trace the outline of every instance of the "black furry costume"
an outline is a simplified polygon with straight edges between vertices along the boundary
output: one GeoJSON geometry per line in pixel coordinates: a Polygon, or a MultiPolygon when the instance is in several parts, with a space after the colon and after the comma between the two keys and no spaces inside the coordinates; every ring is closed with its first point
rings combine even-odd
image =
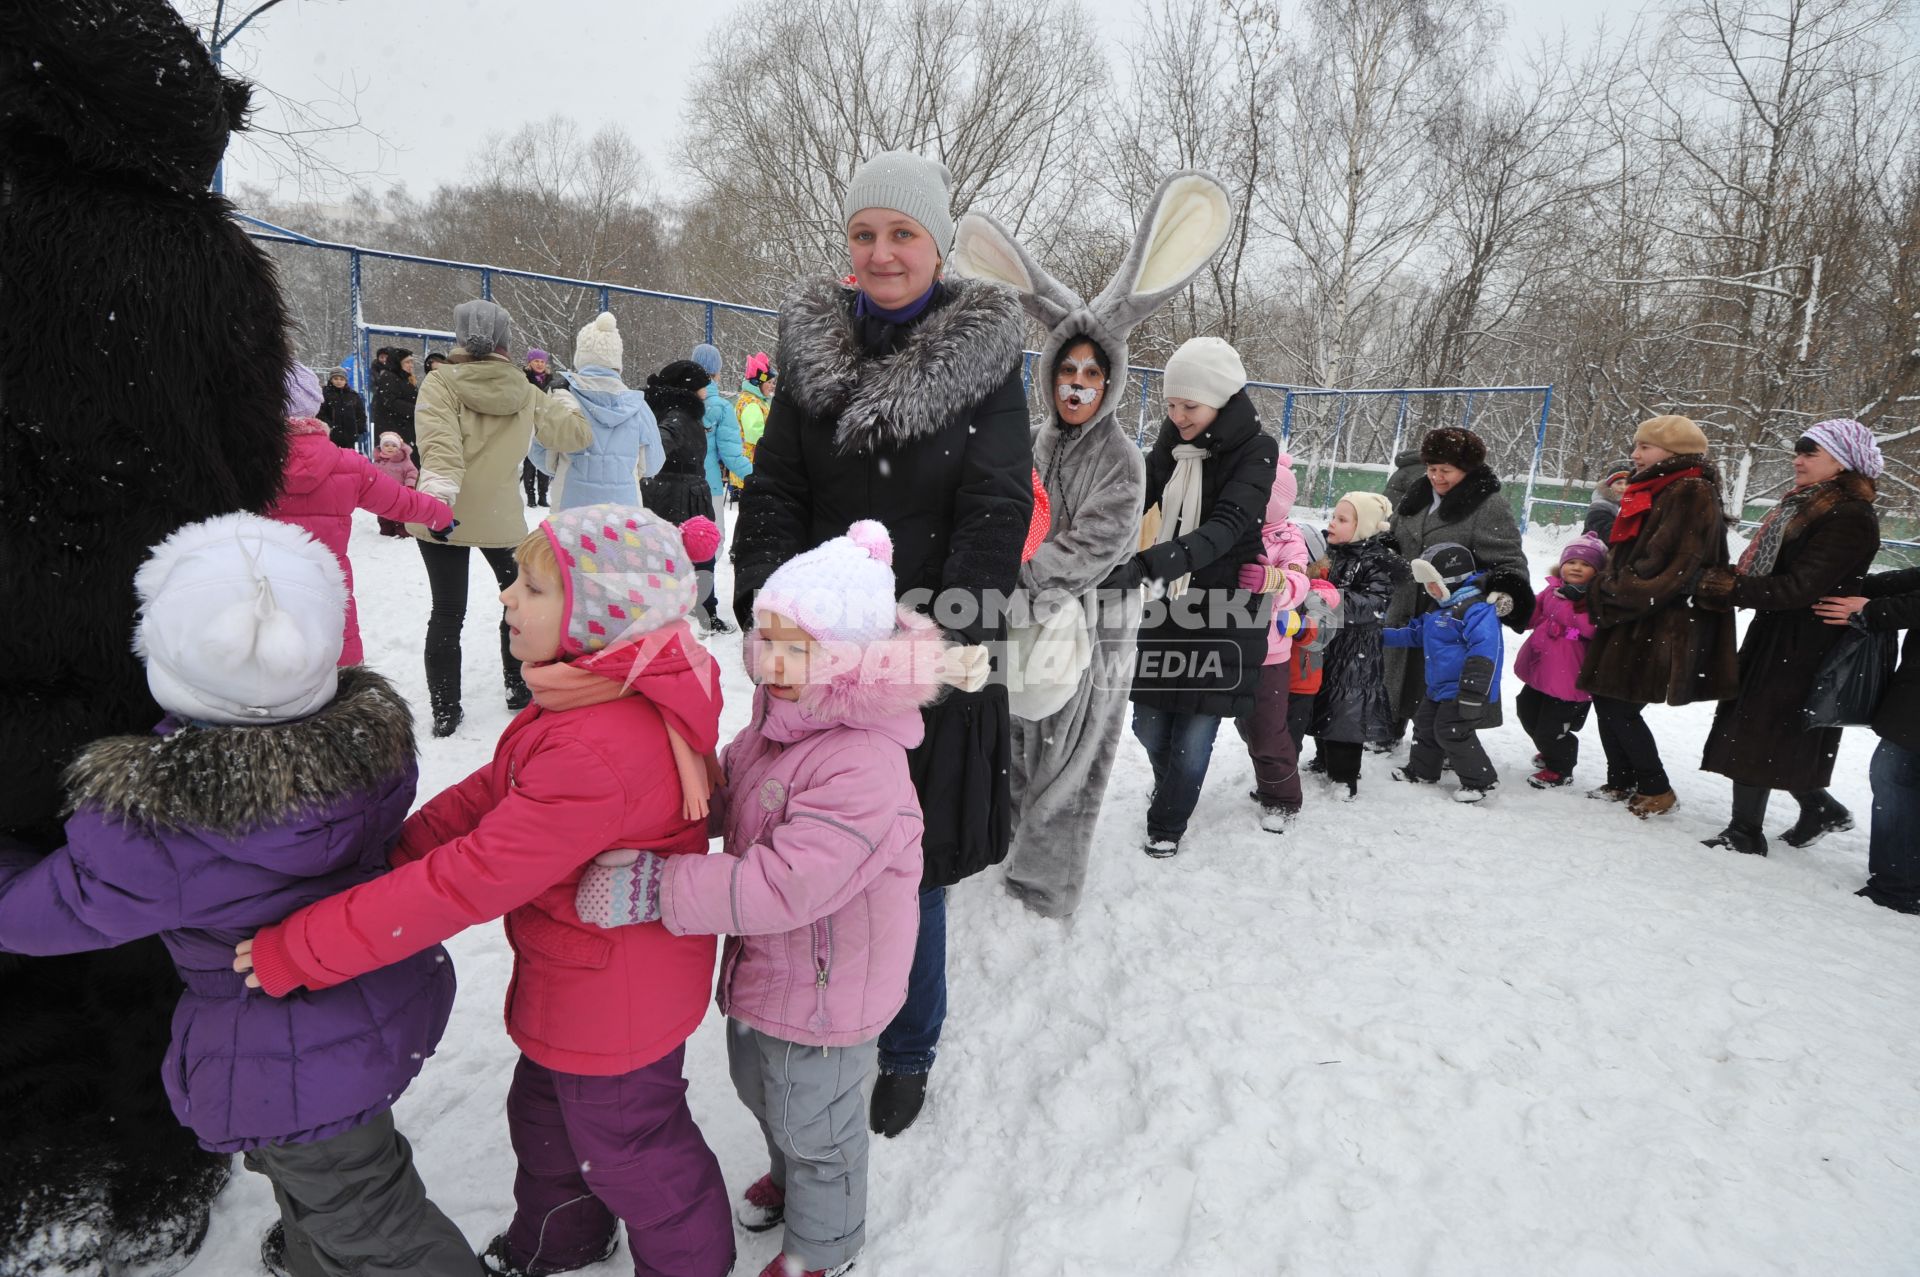
{"type": "MultiPolygon", "coordinates": [[[[286,449],[282,380],[289,361],[284,312],[271,266],[206,187],[249,98],[245,84],[221,78],[207,51],[164,0],[10,0],[0,5],[0,420],[0,594],[9,604],[0,650],[0,835],[47,850],[60,845],[61,771],[85,744],[102,736],[147,730],[161,717],[131,647],[134,572],[148,547],[182,524],[226,511],[263,508],[277,491],[286,449]]],[[[200,1152],[166,1106],[158,1069],[179,984],[161,944],[153,940],[94,955],[0,961],[0,1277],[26,1272],[165,1273],[184,1265],[198,1246],[208,1204],[227,1178],[229,1161],[200,1152]]]]}

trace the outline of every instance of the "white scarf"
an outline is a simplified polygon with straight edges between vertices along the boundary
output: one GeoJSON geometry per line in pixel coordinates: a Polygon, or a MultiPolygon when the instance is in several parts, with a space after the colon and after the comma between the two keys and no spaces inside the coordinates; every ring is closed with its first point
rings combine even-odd
{"type": "MultiPolygon", "coordinates": [[[[1201,467],[1210,454],[1207,449],[1185,443],[1174,446],[1171,455],[1177,464],[1163,491],[1161,503],[1163,515],[1171,511],[1171,517],[1164,517],[1156,537],[1156,545],[1192,531],[1200,522],[1202,502],[1201,467]]],[[[1168,583],[1166,596],[1177,599],[1186,592],[1190,578],[1188,573],[1168,583]]]]}

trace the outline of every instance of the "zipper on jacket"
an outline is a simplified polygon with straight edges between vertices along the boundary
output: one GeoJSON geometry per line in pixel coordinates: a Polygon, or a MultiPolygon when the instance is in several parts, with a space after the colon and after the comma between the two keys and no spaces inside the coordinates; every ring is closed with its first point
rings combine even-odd
{"type": "MultiPolygon", "coordinates": [[[[813,1027],[824,1033],[830,1023],[826,1007],[826,1000],[832,962],[832,919],[830,917],[814,924],[813,931],[813,954],[816,971],[816,1010],[813,1027]]],[[[828,1054],[828,1048],[822,1045],[822,1055],[828,1054]]]]}

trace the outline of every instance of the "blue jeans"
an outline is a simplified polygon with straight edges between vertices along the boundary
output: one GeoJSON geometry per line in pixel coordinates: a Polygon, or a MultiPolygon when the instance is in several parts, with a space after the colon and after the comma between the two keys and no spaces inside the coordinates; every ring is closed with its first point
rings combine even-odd
{"type": "Polygon", "coordinates": [[[1867,893],[1878,903],[1912,912],[1920,911],[1920,753],[1883,738],[1871,759],[1870,776],[1873,797],[1867,893]]]}
{"type": "Polygon", "coordinates": [[[1134,733],[1146,751],[1155,777],[1147,816],[1148,838],[1178,841],[1184,834],[1204,783],[1215,738],[1221,721],[1219,716],[1170,712],[1144,705],[1135,705],[1132,723],[1134,733]]]}
{"type": "Polygon", "coordinates": [[[879,1070],[890,1074],[925,1074],[931,1071],[947,1009],[946,968],[946,887],[924,889],[919,896],[919,928],[905,1003],[879,1037],[879,1070]]]}

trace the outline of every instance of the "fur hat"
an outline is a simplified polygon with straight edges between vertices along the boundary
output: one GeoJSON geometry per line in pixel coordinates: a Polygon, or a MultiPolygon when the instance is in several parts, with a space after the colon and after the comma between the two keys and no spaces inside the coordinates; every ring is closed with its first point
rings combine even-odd
{"type": "Polygon", "coordinates": [[[577,369],[591,366],[608,368],[618,374],[623,367],[624,345],[615,317],[609,312],[602,312],[577,332],[574,364],[577,369]]]}
{"type": "Polygon", "coordinates": [[[454,312],[455,344],[475,358],[484,358],[510,347],[512,334],[510,315],[495,302],[485,299],[474,299],[456,305],[454,312]]]}
{"type": "Polygon", "coordinates": [[[284,381],[285,395],[285,416],[289,419],[314,417],[322,407],[323,399],[319,380],[313,369],[296,361],[290,365],[284,381]]]}
{"type": "Polygon", "coordinates": [[[1166,397],[1190,400],[1217,409],[1222,407],[1246,385],[1248,379],[1238,352],[1222,338],[1210,336],[1190,338],[1166,362],[1163,377],[1163,390],[1166,397]]]}
{"type": "Polygon", "coordinates": [[[1423,439],[1420,451],[1422,463],[1429,465],[1451,465],[1463,471],[1472,471],[1485,464],[1486,452],[1485,444],[1476,433],[1461,427],[1448,426],[1431,431],[1423,439]]]}
{"type": "Polygon", "coordinates": [[[331,701],[337,689],[337,668],[343,645],[347,592],[344,575],[333,553],[297,527],[245,513],[233,513],[182,527],[153,549],[133,580],[140,608],[133,648],[146,664],[149,688],[161,707],[185,719],[224,724],[269,724],[305,717],[331,701]]]}
{"type": "Polygon", "coordinates": [[[671,362],[647,379],[648,388],[678,390],[697,394],[699,390],[710,385],[710,379],[705,370],[692,360],[684,359],[671,362]]]}
{"type": "Polygon", "coordinates": [[[1391,528],[1391,506],[1383,494],[1369,491],[1353,491],[1343,495],[1340,499],[1354,510],[1356,522],[1355,541],[1364,540],[1391,528]]]}
{"type": "Polygon", "coordinates": [[[603,503],[556,512],[540,524],[561,566],[565,596],[565,620],[561,651],[572,656],[595,653],[685,619],[695,605],[699,587],[692,559],[676,526],[643,508],[603,503]]]}
{"type": "Polygon", "coordinates": [[[1267,523],[1278,523],[1289,519],[1297,497],[1297,479],[1292,469],[1292,457],[1283,452],[1279,457],[1265,517],[1267,523]]]}
{"type": "Polygon", "coordinates": [[[899,612],[892,562],[892,542],[885,526],[874,520],[855,521],[844,537],[835,538],[786,562],[770,576],[755,598],[755,613],[776,613],[789,618],[818,641],[866,644],[885,638],[894,633],[899,612]]]}
{"type": "Polygon", "coordinates": [[[1708,442],[1703,431],[1693,420],[1684,416],[1670,414],[1653,417],[1640,423],[1634,435],[1635,443],[1656,446],[1676,455],[1702,455],[1708,451],[1708,442]]]}
{"type": "Polygon", "coordinates": [[[721,370],[723,360],[719,349],[710,343],[702,342],[694,347],[689,357],[712,377],[717,376],[721,370]]]}
{"type": "Polygon", "coordinates": [[[902,149],[878,154],[859,166],[843,195],[843,226],[864,210],[872,208],[895,210],[918,222],[933,238],[940,256],[945,259],[955,236],[951,209],[951,176],[949,170],[939,162],[902,149]]]}
{"type": "Polygon", "coordinates": [[[1587,564],[1597,570],[1604,566],[1608,553],[1608,545],[1593,533],[1587,533],[1576,539],[1562,549],[1556,568],[1569,562],[1579,562],[1587,564]]]}

